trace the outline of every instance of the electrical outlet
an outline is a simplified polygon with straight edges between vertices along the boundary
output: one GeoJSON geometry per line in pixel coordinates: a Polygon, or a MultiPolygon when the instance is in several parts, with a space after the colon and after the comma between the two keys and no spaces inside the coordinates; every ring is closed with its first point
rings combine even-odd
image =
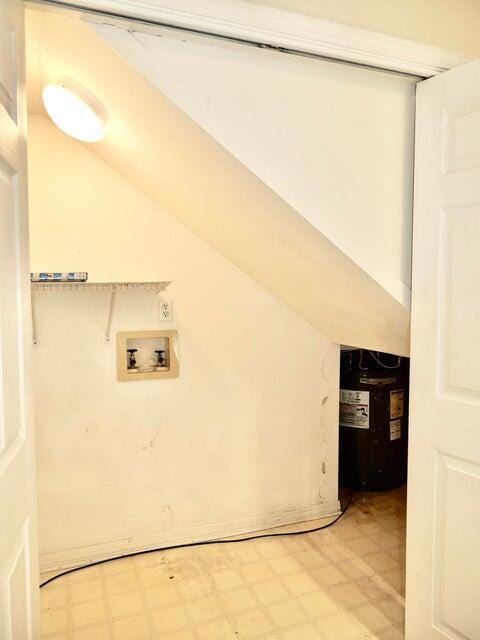
{"type": "Polygon", "coordinates": [[[167,322],[172,321],[173,317],[172,308],[172,300],[163,296],[159,298],[159,320],[167,322]]]}

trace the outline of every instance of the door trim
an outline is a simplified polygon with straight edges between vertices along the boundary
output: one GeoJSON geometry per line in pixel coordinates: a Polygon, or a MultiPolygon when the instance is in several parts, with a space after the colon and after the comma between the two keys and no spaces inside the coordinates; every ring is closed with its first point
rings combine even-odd
{"type": "Polygon", "coordinates": [[[133,19],[151,25],[169,26],[294,52],[340,60],[425,77],[433,76],[474,59],[473,57],[426,44],[339,23],[327,21],[293,12],[263,6],[244,0],[30,0],[29,5],[47,7],[51,10],[75,10],[87,18],[96,13],[109,18],[109,24],[114,19],[133,19]]]}

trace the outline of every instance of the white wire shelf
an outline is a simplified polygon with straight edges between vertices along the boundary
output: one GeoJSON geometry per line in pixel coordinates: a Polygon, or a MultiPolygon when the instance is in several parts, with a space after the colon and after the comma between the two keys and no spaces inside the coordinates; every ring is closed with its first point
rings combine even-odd
{"type": "Polygon", "coordinates": [[[113,282],[71,282],[50,281],[38,282],[31,283],[31,292],[46,291],[141,291],[154,291],[159,292],[165,290],[171,282],[113,282]]]}
{"type": "Polygon", "coordinates": [[[31,283],[32,313],[32,325],[33,341],[34,345],[38,345],[38,332],[36,306],[35,294],[39,292],[58,292],[81,291],[103,291],[110,292],[109,303],[105,332],[105,342],[109,343],[116,298],[117,292],[154,292],[158,294],[166,289],[171,283],[170,281],[140,282],[74,282],[46,281],[31,283]]]}

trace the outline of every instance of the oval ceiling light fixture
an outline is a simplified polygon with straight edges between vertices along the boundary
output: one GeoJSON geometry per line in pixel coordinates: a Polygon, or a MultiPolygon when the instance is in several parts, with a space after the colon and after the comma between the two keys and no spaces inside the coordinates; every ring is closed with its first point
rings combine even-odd
{"type": "Polygon", "coordinates": [[[107,112],[94,96],[81,86],[73,81],[66,79],[62,79],[58,83],[45,86],[42,92],[43,103],[49,116],[59,129],[68,135],[76,139],[87,142],[98,142],[105,136],[105,129],[108,122],[107,112]]]}

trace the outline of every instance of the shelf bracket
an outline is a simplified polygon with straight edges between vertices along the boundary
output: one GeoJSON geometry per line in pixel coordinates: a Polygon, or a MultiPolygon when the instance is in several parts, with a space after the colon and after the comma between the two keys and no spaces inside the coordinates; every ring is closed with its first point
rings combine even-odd
{"type": "Polygon", "coordinates": [[[32,290],[31,295],[31,305],[32,327],[32,337],[34,346],[38,345],[38,329],[37,325],[36,306],[36,299],[35,294],[32,290]]]}
{"type": "Polygon", "coordinates": [[[108,314],[106,330],[105,337],[105,342],[108,343],[110,342],[111,334],[111,328],[112,322],[115,306],[117,291],[113,288],[110,295],[109,311],[108,314]]]}

